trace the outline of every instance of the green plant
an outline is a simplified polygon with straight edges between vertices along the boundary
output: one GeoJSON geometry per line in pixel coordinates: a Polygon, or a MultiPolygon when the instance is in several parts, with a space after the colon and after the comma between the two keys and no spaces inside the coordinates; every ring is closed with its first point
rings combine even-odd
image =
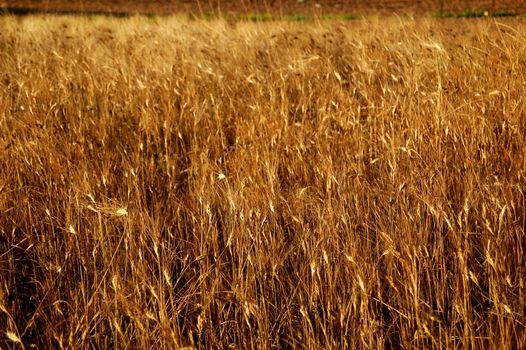
{"type": "MultiPolygon", "coordinates": [[[[246,17],[249,21],[256,22],[266,22],[270,21],[275,20],[275,16],[271,15],[273,14],[250,14],[247,16],[246,17]]],[[[246,16],[242,16],[241,18],[245,17],[246,16]]]]}
{"type": "Polygon", "coordinates": [[[454,14],[451,12],[442,10],[438,10],[432,14],[432,17],[437,18],[450,18],[454,17],[454,14]]]}
{"type": "Polygon", "coordinates": [[[487,11],[473,10],[465,10],[459,14],[458,17],[463,18],[478,18],[488,16],[488,12],[487,11]]]}
{"type": "Polygon", "coordinates": [[[492,12],[491,15],[493,17],[513,17],[517,16],[517,13],[512,11],[495,11],[497,12],[492,12]]]}

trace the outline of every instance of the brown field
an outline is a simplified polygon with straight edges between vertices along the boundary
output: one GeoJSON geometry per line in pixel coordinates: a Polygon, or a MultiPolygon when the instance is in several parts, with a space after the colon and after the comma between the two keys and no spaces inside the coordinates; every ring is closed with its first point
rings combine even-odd
{"type": "Polygon", "coordinates": [[[187,20],[181,18],[0,17],[0,334],[0,348],[53,348],[322,349],[525,349],[526,341],[526,21],[518,19],[443,20],[387,18],[342,22],[332,21],[259,23],[187,20]]]}
{"type": "Polygon", "coordinates": [[[211,12],[223,14],[256,13],[293,14],[350,14],[359,15],[382,14],[426,14],[441,10],[456,13],[466,10],[508,11],[519,14],[526,13],[526,1],[506,0],[427,0],[420,1],[408,0],[321,0],[317,1],[311,0],[234,0],[163,0],[151,1],[139,0],[87,1],[73,0],[69,1],[61,0],[18,0],[0,1],[0,8],[22,9],[52,11],[87,11],[129,13],[169,14],[176,13],[207,13],[211,12]]]}

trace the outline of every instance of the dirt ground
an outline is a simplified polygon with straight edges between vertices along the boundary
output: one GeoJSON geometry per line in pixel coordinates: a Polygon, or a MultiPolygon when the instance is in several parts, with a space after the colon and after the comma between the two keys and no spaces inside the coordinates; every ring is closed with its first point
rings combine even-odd
{"type": "Polygon", "coordinates": [[[359,15],[382,14],[422,14],[435,12],[440,10],[457,13],[467,10],[502,11],[520,13],[526,13],[526,1],[508,0],[424,0],[420,1],[410,0],[298,0],[179,0],[122,0],[104,1],[100,0],[90,1],[68,0],[18,0],[4,1],[0,0],[0,8],[10,10],[14,12],[53,11],[69,11],[131,13],[167,14],[174,13],[207,13],[211,12],[227,14],[254,13],[297,14],[348,14],[359,15]]]}

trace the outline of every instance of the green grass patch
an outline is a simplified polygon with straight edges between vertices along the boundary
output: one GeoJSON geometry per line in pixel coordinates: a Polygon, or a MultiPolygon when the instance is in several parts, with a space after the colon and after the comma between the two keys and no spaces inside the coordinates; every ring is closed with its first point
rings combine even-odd
{"type": "Polygon", "coordinates": [[[517,16],[517,13],[510,11],[498,11],[491,13],[491,16],[494,17],[513,17],[517,16]]]}
{"type": "Polygon", "coordinates": [[[487,11],[475,10],[465,10],[459,14],[458,17],[461,18],[478,18],[488,16],[488,12],[487,11]]]}
{"type": "Polygon", "coordinates": [[[297,22],[305,22],[313,19],[314,17],[312,16],[296,14],[296,15],[283,16],[282,19],[286,21],[297,22]]]}
{"type": "Polygon", "coordinates": [[[358,17],[350,14],[336,15],[329,14],[323,15],[307,15],[303,14],[283,15],[275,15],[268,13],[253,13],[241,15],[220,15],[213,13],[203,13],[199,15],[193,14],[188,14],[187,16],[189,20],[206,20],[210,21],[214,20],[223,19],[234,21],[257,22],[285,21],[290,22],[308,22],[316,20],[327,21],[334,20],[349,21],[358,19],[358,17]]]}
{"type": "Polygon", "coordinates": [[[497,11],[491,12],[483,10],[465,10],[459,13],[455,13],[443,10],[439,10],[432,13],[432,17],[441,19],[448,18],[467,18],[467,19],[471,18],[494,17],[513,17],[517,16],[517,13],[510,11],[497,11]]]}
{"type": "Polygon", "coordinates": [[[338,15],[332,15],[329,14],[325,15],[321,15],[317,17],[316,18],[320,20],[338,20],[349,21],[358,19],[358,17],[350,14],[338,15]]]}
{"type": "Polygon", "coordinates": [[[451,12],[446,11],[442,10],[441,10],[434,12],[432,15],[433,18],[452,18],[456,16],[451,12]]]}
{"type": "Polygon", "coordinates": [[[275,16],[272,15],[267,13],[263,14],[259,14],[253,13],[255,14],[250,14],[243,16],[241,16],[237,19],[253,22],[266,22],[274,20],[275,16]]]}

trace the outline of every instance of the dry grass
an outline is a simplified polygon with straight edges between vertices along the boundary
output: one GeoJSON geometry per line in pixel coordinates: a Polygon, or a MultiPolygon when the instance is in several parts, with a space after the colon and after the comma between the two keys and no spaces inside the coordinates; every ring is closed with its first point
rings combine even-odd
{"type": "Polygon", "coordinates": [[[516,349],[526,347],[526,223],[526,97],[526,22],[458,21],[363,20],[351,23],[240,23],[188,21],[175,18],[158,20],[48,17],[4,18],[0,18],[0,332],[6,347],[73,348],[171,348],[183,346],[227,349],[314,348],[461,348],[516,349]]]}

